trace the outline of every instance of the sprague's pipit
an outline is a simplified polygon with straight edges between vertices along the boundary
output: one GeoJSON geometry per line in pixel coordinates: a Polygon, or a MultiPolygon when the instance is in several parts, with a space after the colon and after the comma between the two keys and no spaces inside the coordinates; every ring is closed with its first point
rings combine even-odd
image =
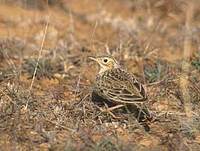
{"type": "Polygon", "coordinates": [[[106,100],[115,104],[115,106],[109,107],[108,106],[106,110],[101,110],[104,111],[109,112],[113,117],[117,117],[110,111],[127,106],[134,106],[138,111],[137,118],[139,119],[141,115],[146,119],[150,119],[151,115],[148,109],[145,104],[147,100],[147,97],[146,92],[143,86],[140,82],[138,82],[134,75],[129,73],[120,66],[119,64],[113,57],[109,56],[101,56],[99,57],[88,57],[91,59],[95,61],[99,64],[100,68],[99,72],[96,77],[96,81],[93,88],[93,92],[102,98],[106,100]]]}

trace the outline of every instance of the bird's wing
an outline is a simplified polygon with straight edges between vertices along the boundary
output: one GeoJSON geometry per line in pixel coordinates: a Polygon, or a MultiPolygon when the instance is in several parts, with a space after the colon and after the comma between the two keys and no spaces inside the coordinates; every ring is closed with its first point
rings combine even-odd
{"type": "Polygon", "coordinates": [[[135,103],[141,103],[145,101],[146,99],[146,93],[144,88],[141,83],[138,82],[135,77],[123,71],[120,71],[120,74],[116,75],[117,74],[108,74],[101,79],[102,80],[99,87],[102,95],[105,99],[111,100],[115,102],[126,103],[130,104],[135,103]]]}

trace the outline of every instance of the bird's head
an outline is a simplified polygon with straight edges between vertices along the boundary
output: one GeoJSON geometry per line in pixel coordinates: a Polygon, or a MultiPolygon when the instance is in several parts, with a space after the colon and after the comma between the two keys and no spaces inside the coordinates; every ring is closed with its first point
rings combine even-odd
{"type": "Polygon", "coordinates": [[[99,72],[100,74],[108,70],[110,70],[114,68],[118,68],[120,67],[118,63],[113,57],[109,56],[101,56],[99,57],[89,57],[89,59],[96,61],[99,65],[100,66],[100,70],[99,72]]]}

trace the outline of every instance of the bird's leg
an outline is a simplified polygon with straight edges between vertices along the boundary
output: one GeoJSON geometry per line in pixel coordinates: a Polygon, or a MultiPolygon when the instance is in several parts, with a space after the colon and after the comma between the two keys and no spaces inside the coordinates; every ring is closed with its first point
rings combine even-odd
{"type": "Polygon", "coordinates": [[[137,118],[138,122],[140,120],[141,112],[142,114],[142,110],[143,109],[139,108],[139,112],[137,118]]]}
{"type": "Polygon", "coordinates": [[[107,104],[105,103],[104,102],[106,109],[104,109],[100,108],[101,113],[102,112],[106,112],[110,114],[113,118],[118,119],[122,117],[118,117],[114,115],[115,114],[110,111],[112,111],[119,108],[123,107],[125,105],[117,105],[109,108],[107,104]]]}

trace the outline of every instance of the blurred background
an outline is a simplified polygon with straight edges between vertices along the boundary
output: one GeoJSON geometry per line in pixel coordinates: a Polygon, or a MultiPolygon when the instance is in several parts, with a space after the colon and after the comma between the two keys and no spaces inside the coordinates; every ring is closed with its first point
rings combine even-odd
{"type": "Polygon", "coordinates": [[[0,0],[0,113],[1,120],[0,125],[1,136],[0,141],[0,149],[6,150],[78,150],[200,150],[200,112],[199,107],[200,103],[200,0],[194,0],[76,0],[0,0]],[[106,54],[112,55],[129,71],[135,74],[145,86],[148,92],[150,109],[158,116],[160,121],[151,125],[151,132],[147,134],[141,127],[128,118],[123,126],[124,122],[119,122],[102,115],[99,119],[95,119],[98,113],[91,103],[89,95],[98,69],[94,63],[88,61],[88,56],[97,56],[106,54]]]}

